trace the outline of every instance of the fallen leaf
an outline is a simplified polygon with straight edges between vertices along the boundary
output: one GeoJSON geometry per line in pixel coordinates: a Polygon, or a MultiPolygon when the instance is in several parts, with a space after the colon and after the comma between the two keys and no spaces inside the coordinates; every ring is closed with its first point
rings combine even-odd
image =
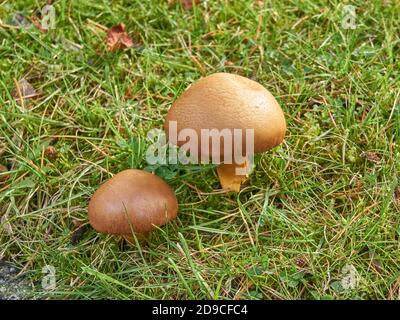
{"type": "Polygon", "coordinates": [[[43,33],[47,33],[48,30],[42,27],[42,24],[40,20],[37,16],[31,16],[31,21],[34,26],[41,32],[43,33]]]}
{"type": "Polygon", "coordinates": [[[388,299],[393,300],[400,300],[400,277],[398,277],[391,286],[389,290],[389,295],[388,299]]]}
{"type": "Polygon", "coordinates": [[[381,263],[380,261],[380,257],[376,254],[374,250],[370,250],[369,252],[368,250],[368,256],[370,260],[370,264],[378,273],[382,273],[383,272],[383,268],[381,263]]]}
{"type": "Polygon", "coordinates": [[[133,91],[131,87],[128,87],[124,94],[124,97],[127,99],[135,100],[139,98],[141,96],[134,92],[133,91]]]}
{"type": "Polygon", "coordinates": [[[0,143],[0,156],[1,156],[5,153],[6,149],[6,146],[5,145],[0,143]]]}
{"type": "Polygon", "coordinates": [[[108,51],[112,51],[121,50],[122,49],[131,47],[133,44],[132,38],[125,32],[125,24],[122,23],[115,26],[114,26],[108,31],[106,40],[107,44],[107,49],[108,51]]]}
{"type": "Polygon", "coordinates": [[[307,102],[308,106],[319,105],[324,105],[324,101],[320,99],[314,97],[310,97],[307,102]]]}
{"type": "Polygon", "coordinates": [[[13,17],[12,20],[12,24],[23,28],[26,28],[31,26],[31,24],[27,18],[21,13],[17,12],[13,17]]]}
{"type": "Polygon", "coordinates": [[[373,152],[362,152],[360,156],[364,159],[371,162],[378,163],[380,160],[380,158],[377,153],[373,152]]]}
{"type": "Polygon", "coordinates": [[[53,233],[53,228],[50,226],[48,226],[44,235],[44,239],[46,242],[49,241],[53,233]]]}
{"type": "Polygon", "coordinates": [[[17,82],[15,80],[16,86],[12,91],[11,94],[17,101],[24,99],[24,100],[37,96],[37,92],[36,91],[33,87],[26,79],[22,78],[22,79],[17,82]]]}
{"type": "Polygon", "coordinates": [[[3,216],[2,217],[0,220],[0,225],[1,225],[3,230],[4,230],[6,234],[11,235],[13,234],[13,231],[12,226],[8,220],[8,218],[7,214],[3,216]]]}
{"type": "Polygon", "coordinates": [[[83,222],[76,219],[72,219],[74,220],[72,222],[75,228],[75,229],[72,233],[71,240],[71,244],[74,246],[78,244],[82,239],[87,229],[87,226],[83,224],[83,222]]]}
{"type": "Polygon", "coordinates": [[[8,172],[8,168],[5,166],[0,164],[0,184],[7,181],[9,179],[9,175],[5,173],[8,172]]]}
{"type": "Polygon", "coordinates": [[[72,234],[71,239],[71,244],[75,246],[76,245],[81,241],[87,228],[86,225],[81,225],[83,226],[79,226],[72,234]]]}
{"type": "Polygon", "coordinates": [[[200,0],[181,0],[182,6],[183,4],[184,9],[189,10],[191,10],[192,9],[194,4],[196,4],[196,5],[200,3],[202,1],[200,0]]]}

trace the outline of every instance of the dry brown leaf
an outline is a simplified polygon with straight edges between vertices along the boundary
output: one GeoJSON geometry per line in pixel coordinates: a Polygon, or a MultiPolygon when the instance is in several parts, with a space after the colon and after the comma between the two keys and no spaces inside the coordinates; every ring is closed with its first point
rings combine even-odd
{"type": "Polygon", "coordinates": [[[82,239],[87,229],[87,226],[82,223],[81,221],[77,220],[74,219],[73,222],[75,229],[72,233],[71,238],[71,244],[73,245],[77,245],[82,239]]]}
{"type": "Polygon", "coordinates": [[[22,99],[26,100],[27,99],[37,96],[37,92],[36,91],[33,87],[26,79],[23,78],[17,82],[15,80],[16,84],[16,88],[12,90],[11,94],[18,102],[22,99]]]}
{"type": "Polygon", "coordinates": [[[377,153],[373,152],[362,152],[360,156],[364,159],[371,162],[378,163],[379,163],[380,159],[380,158],[377,153]]]}
{"type": "Polygon", "coordinates": [[[4,174],[8,171],[8,168],[5,166],[0,164],[0,183],[1,185],[4,181],[5,182],[9,179],[9,175],[8,174],[4,174]]]}
{"type": "Polygon", "coordinates": [[[393,283],[390,288],[389,290],[389,294],[388,299],[393,300],[400,300],[400,277],[398,277],[393,283]]]}
{"type": "Polygon", "coordinates": [[[131,47],[133,45],[133,41],[132,39],[125,30],[125,24],[121,23],[109,29],[106,40],[107,44],[107,50],[110,51],[114,51],[123,49],[131,47]]]}
{"type": "Polygon", "coordinates": [[[319,105],[324,105],[324,101],[321,99],[316,98],[314,97],[310,97],[307,102],[308,106],[319,105]]]}
{"type": "Polygon", "coordinates": [[[31,16],[31,21],[32,23],[40,32],[45,33],[48,31],[48,30],[42,27],[42,23],[41,22],[37,16],[31,16]]]}
{"type": "Polygon", "coordinates": [[[48,242],[50,240],[53,233],[53,229],[51,225],[50,224],[47,228],[45,233],[44,234],[44,238],[45,242],[48,242]]]}
{"type": "Polygon", "coordinates": [[[374,250],[368,252],[368,256],[370,260],[370,264],[374,269],[376,272],[381,273],[383,272],[383,268],[381,263],[380,261],[380,257],[376,254],[374,250]]]}
{"type": "Polygon", "coordinates": [[[192,9],[194,4],[198,5],[199,3],[200,5],[201,0],[181,0],[182,6],[183,4],[184,9],[189,10],[191,10],[192,9]]]}
{"type": "Polygon", "coordinates": [[[1,156],[5,153],[6,149],[6,148],[5,144],[0,143],[0,156],[1,156]]]}
{"type": "Polygon", "coordinates": [[[13,233],[12,225],[11,224],[8,219],[8,215],[6,213],[5,215],[1,217],[0,221],[0,225],[1,225],[3,230],[9,235],[12,235],[13,233]]]}

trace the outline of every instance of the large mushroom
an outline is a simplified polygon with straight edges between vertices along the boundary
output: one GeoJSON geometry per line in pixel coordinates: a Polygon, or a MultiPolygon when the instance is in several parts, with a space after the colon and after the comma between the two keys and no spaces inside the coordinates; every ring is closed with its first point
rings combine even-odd
{"type": "Polygon", "coordinates": [[[260,84],[252,80],[238,75],[226,73],[216,73],[201,79],[189,86],[178,99],[174,102],[167,115],[164,128],[171,143],[190,151],[197,150],[194,157],[199,161],[209,157],[221,164],[217,169],[222,188],[233,191],[239,191],[241,184],[246,178],[251,169],[254,154],[264,152],[280,144],[284,139],[286,128],[284,113],[272,94],[260,84]],[[196,132],[198,138],[191,141],[189,137],[185,139],[179,139],[180,133],[188,132],[184,129],[190,129],[196,132]],[[219,143],[215,143],[215,136],[203,135],[206,131],[216,133],[218,139],[223,136],[219,143]],[[226,133],[228,129],[231,134],[232,139],[226,139],[222,133],[226,133]],[[241,132],[240,138],[236,138],[236,132],[241,132]],[[242,156],[239,161],[234,154],[242,156]],[[172,131],[177,130],[177,137],[172,131]],[[246,136],[249,131],[250,141],[246,136]]]}
{"type": "Polygon", "coordinates": [[[157,226],[161,226],[165,224],[176,217],[178,209],[178,203],[173,190],[159,177],[150,173],[141,170],[129,169],[119,173],[102,185],[93,195],[90,201],[88,209],[89,221],[93,228],[100,232],[121,236],[131,242],[133,238],[133,233],[141,238],[145,236],[157,226]]]}

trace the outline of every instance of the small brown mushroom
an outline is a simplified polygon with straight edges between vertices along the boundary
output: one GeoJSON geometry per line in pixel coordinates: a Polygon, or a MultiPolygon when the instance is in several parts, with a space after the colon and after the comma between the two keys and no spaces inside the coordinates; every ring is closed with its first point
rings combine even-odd
{"type": "Polygon", "coordinates": [[[178,209],[178,203],[174,191],[159,177],[150,173],[141,170],[129,169],[119,173],[105,183],[95,192],[90,201],[88,209],[89,221],[93,228],[100,232],[116,235],[120,235],[129,241],[133,239],[133,232],[141,238],[145,236],[157,226],[161,226],[165,224],[176,217],[178,209]]]}
{"type": "MultiPolygon", "coordinates": [[[[168,137],[173,121],[178,133],[185,129],[193,129],[196,133],[199,140],[192,142],[197,144],[197,152],[198,160],[206,153],[211,157],[218,150],[220,155],[220,165],[217,169],[221,184],[224,189],[235,191],[239,191],[242,182],[246,179],[248,170],[251,164],[250,160],[254,154],[266,151],[282,143],[286,130],[286,123],[283,111],[272,94],[259,83],[244,77],[227,73],[216,73],[201,79],[189,86],[186,90],[173,104],[167,115],[164,127],[168,137]],[[220,143],[215,146],[212,142],[213,138],[202,135],[202,130],[215,130],[220,133],[228,129],[234,136],[234,131],[238,129],[242,132],[241,139],[239,139],[239,149],[244,159],[240,164],[233,156],[238,146],[236,141],[221,139],[220,143]],[[245,131],[251,128],[254,134],[252,154],[247,153],[245,131]],[[224,155],[225,147],[231,151],[224,155]],[[208,150],[204,150],[203,145],[209,146],[208,150]],[[238,174],[236,169],[244,169],[238,174]],[[225,159],[226,154],[231,159],[225,159]]],[[[191,142],[187,140],[181,141],[177,140],[173,141],[169,141],[179,146],[188,146],[191,142]]]]}

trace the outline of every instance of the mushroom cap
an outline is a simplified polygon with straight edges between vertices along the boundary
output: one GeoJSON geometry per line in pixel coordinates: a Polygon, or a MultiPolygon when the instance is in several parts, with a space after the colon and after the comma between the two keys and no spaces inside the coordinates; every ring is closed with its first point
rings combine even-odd
{"type": "MultiPolygon", "coordinates": [[[[171,121],[176,121],[178,134],[182,129],[189,128],[196,130],[198,138],[198,154],[201,155],[201,129],[216,129],[220,131],[224,129],[242,129],[242,149],[244,153],[246,142],[245,129],[254,129],[254,152],[257,153],[266,151],[278,145],[283,141],[286,129],[286,123],[283,111],[271,93],[260,84],[252,80],[238,75],[226,73],[216,73],[205,77],[190,85],[173,104],[168,113],[165,124],[165,130],[168,136],[171,121]]],[[[221,139],[220,150],[222,156],[224,151],[224,139],[221,139]]],[[[209,155],[213,154],[211,139],[209,139],[209,155]]],[[[181,146],[191,139],[184,141],[178,141],[176,145],[181,146]]]]}
{"type": "Polygon", "coordinates": [[[133,232],[137,234],[146,234],[155,228],[154,226],[161,226],[165,224],[176,217],[178,209],[178,203],[174,192],[162,179],[155,175],[141,170],[129,169],[119,173],[102,185],[93,195],[90,201],[88,209],[89,221],[93,228],[100,232],[125,236],[131,236],[133,232]]]}

